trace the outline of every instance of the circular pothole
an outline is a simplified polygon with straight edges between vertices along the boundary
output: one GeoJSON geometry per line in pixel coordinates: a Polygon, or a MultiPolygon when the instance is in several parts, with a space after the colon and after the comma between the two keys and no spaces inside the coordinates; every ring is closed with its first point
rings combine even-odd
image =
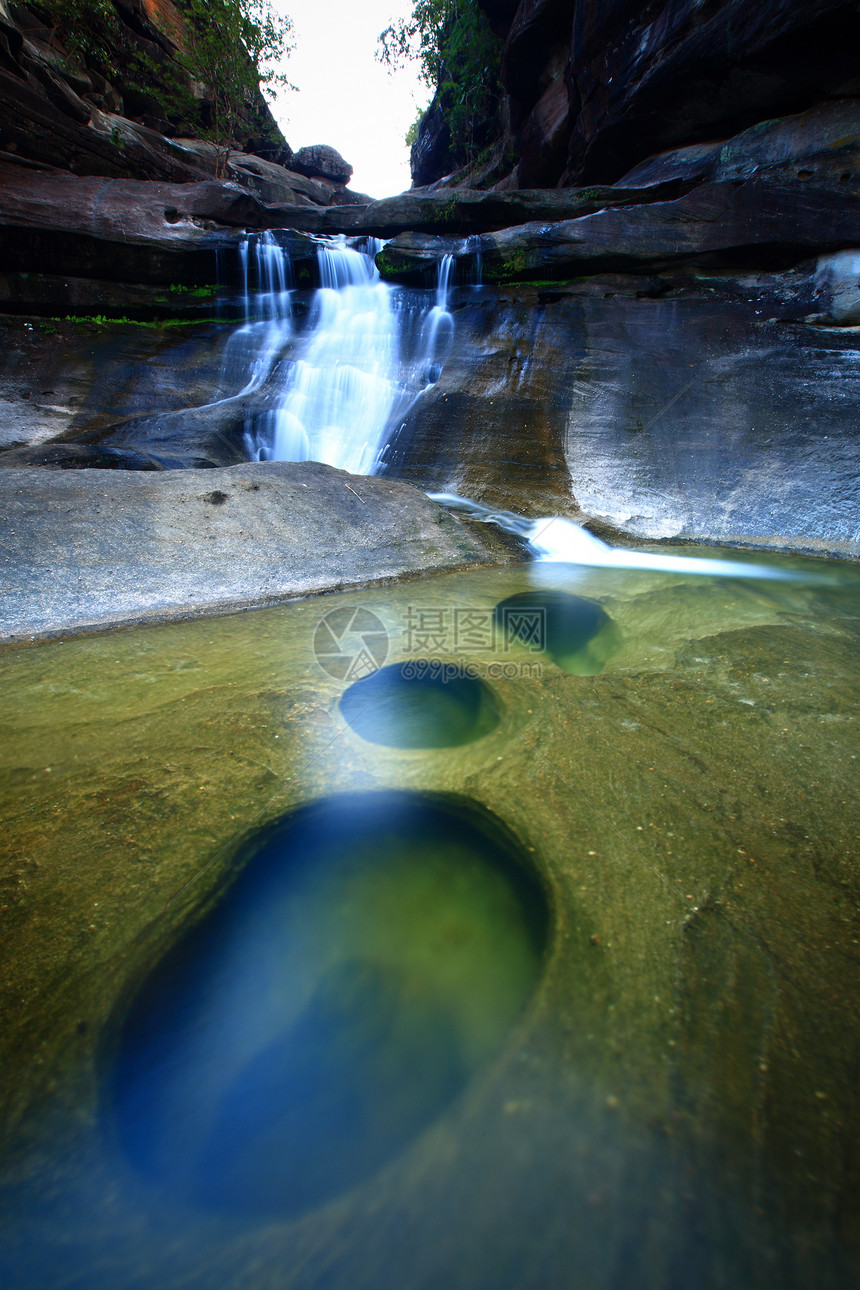
{"type": "Polygon", "coordinates": [[[259,1221],[303,1212],[351,1188],[396,1156],[443,1111],[500,1045],[535,985],[547,936],[548,910],[544,895],[518,846],[498,822],[456,800],[387,792],[332,798],[288,817],[256,839],[245,867],[216,908],[181,941],[146,980],[124,1020],[108,1099],[125,1153],[136,1169],[161,1191],[206,1209],[259,1221]]]}
{"type": "Polygon", "coordinates": [[[495,618],[502,631],[533,649],[545,652],[560,669],[575,675],[593,675],[599,673],[621,644],[621,632],[612,618],[597,601],[562,591],[537,589],[508,597],[496,606],[495,618]]]}
{"type": "Polygon", "coordinates": [[[356,682],[345,691],[340,700],[340,711],[351,728],[366,741],[391,747],[420,749],[461,746],[482,737],[495,728],[499,720],[498,703],[489,687],[479,678],[465,675],[459,664],[419,659],[383,668],[356,682]]]}

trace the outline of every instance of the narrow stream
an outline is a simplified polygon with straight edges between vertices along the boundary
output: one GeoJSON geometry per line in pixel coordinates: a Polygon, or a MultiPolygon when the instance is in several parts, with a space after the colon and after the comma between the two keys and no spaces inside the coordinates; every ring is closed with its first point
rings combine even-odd
{"type": "MultiPolygon", "coordinates": [[[[439,502],[522,537],[532,559],[306,599],[251,613],[61,640],[0,653],[0,808],[13,864],[0,887],[4,961],[0,1274],[9,1290],[354,1290],[567,1290],[572,1277],[591,1290],[737,1286],[741,1290],[841,1290],[857,1202],[858,953],[856,664],[860,625],[857,571],[834,562],[690,549],[617,550],[559,516],[533,520],[445,492],[439,502]]],[[[223,387],[256,395],[246,428],[249,453],[374,472],[413,402],[437,380],[455,339],[449,262],[432,291],[398,291],[378,282],[371,245],[320,248],[321,286],[304,314],[276,234],[247,243],[243,265],[248,317],[225,349],[223,387]]]]}

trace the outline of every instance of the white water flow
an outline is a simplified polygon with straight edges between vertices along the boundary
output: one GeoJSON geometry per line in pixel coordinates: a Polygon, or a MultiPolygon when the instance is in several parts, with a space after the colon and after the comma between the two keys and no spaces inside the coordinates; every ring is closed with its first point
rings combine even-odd
{"type": "MultiPolygon", "coordinates": [[[[242,270],[247,322],[233,334],[225,355],[224,383],[242,373],[246,382],[238,397],[261,391],[256,408],[246,422],[246,443],[252,460],[320,461],[357,474],[372,474],[381,466],[388,441],[422,392],[437,381],[453,343],[454,325],[449,303],[454,257],[446,256],[439,262],[436,292],[428,306],[426,293],[404,292],[381,281],[374,260],[383,243],[368,237],[360,249],[342,237],[320,246],[317,254],[321,285],[315,293],[308,324],[301,330],[294,319],[289,256],[270,232],[242,245],[242,270]]],[[[536,561],[716,576],[794,579],[793,572],[748,562],[614,548],[570,520],[555,516],[533,520],[448,493],[429,493],[430,498],[482,522],[494,523],[524,539],[536,561]]]]}
{"type": "MultiPolygon", "coordinates": [[[[250,457],[261,460],[319,461],[359,474],[373,474],[390,435],[423,389],[437,380],[453,338],[453,322],[447,306],[452,261],[449,256],[440,268],[439,285],[415,345],[409,343],[414,306],[403,306],[402,292],[381,282],[374,260],[383,243],[368,238],[361,251],[341,238],[317,250],[321,285],[314,295],[308,326],[299,334],[290,321],[288,270],[276,275],[267,256],[288,262],[286,254],[270,236],[261,261],[260,242],[256,247],[257,294],[266,330],[257,328],[259,344],[247,392],[269,382],[265,408],[257,409],[246,425],[246,441],[250,457]]],[[[247,299],[254,298],[254,280],[246,288],[247,299]]]]}
{"type": "MultiPolygon", "coordinates": [[[[470,499],[447,493],[428,493],[429,497],[450,509],[457,510],[480,522],[493,523],[525,540],[537,561],[564,563],[586,566],[637,569],[684,574],[794,580],[801,576],[790,570],[732,560],[682,556],[655,551],[644,552],[612,547],[572,521],[559,517],[548,517],[531,520],[511,512],[487,507],[470,499]]],[[[804,574],[803,579],[809,582],[811,575],[804,574]]]]}
{"type": "Polygon", "coordinates": [[[235,397],[244,396],[261,387],[266,381],[294,333],[292,313],[292,273],[289,259],[270,231],[240,245],[240,261],[246,322],[234,331],[226,347],[222,364],[221,384],[228,389],[244,378],[244,384],[235,397]]]}

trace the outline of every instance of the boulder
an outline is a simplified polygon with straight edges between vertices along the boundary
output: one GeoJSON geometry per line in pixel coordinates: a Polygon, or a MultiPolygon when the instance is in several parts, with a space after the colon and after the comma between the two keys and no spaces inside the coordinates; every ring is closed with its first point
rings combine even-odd
{"type": "Polygon", "coordinates": [[[817,263],[816,282],[825,308],[824,319],[840,325],[860,326],[860,246],[828,256],[821,257],[817,263]]]}
{"type": "Polygon", "coordinates": [[[327,145],[313,145],[304,147],[294,154],[290,163],[291,168],[299,173],[312,178],[319,177],[346,184],[352,176],[353,168],[335,149],[327,145]]]}
{"type": "Polygon", "coordinates": [[[117,624],[221,612],[414,573],[510,559],[511,546],[485,526],[473,526],[450,515],[412,486],[391,480],[353,476],[318,463],[247,463],[191,476],[187,472],[11,470],[0,472],[0,560],[4,590],[0,640],[7,641],[106,627],[117,624]]]}
{"type": "MultiPolygon", "coordinates": [[[[95,468],[109,467],[113,464],[110,454],[126,454],[153,463],[151,468],[173,470],[208,469],[233,465],[247,460],[249,454],[244,441],[246,419],[257,408],[257,401],[249,396],[221,398],[207,404],[135,417],[92,429],[72,432],[74,445],[83,445],[88,451],[108,453],[104,461],[92,461],[95,468]]],[[[18,466],[15,453],[0,454],[0,465],[18,466]]],[[[50,464],[65,465],[61,459],[50,464]]]]}
{"type": "MultiPolygon", "coordinates": [[[[257,197],[261,202],[317,206],[326,207],[332,203],[332,187],[287,168],[284,164],[234,149],[226,157],[227,178],[239,184],[257,197]]],[[[195,162],[211,176],[215,177],[224,161],[224,151],[207,140],[183,137],[175,140],[176,147],[193,158],[195,162]]]]}

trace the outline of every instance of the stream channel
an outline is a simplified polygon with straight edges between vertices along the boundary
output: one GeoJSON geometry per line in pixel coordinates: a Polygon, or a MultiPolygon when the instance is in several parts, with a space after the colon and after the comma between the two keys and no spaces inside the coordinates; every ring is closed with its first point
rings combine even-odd
{"type": "MultiPolygon", "coordinates": [[[[855,1282],[860,1251],[860,928],[856,855],[858,576],[839,562],[682,547],[617,552],[567,521],[526,521],[450,497],[447,503],[508,527],[526,542],[522,564],[435,575],[223,617],[56,640],[0,653],[4,842],[20,860],[0,892],[3,941],[2,1283],[5,1287],[438,1290],[845,1286],[855,1282]]],[[[268,236],[247,254],[255,317],[234,331],[224,358],[230,392],[273,384],[272,407],[245,427],[249,456],[318,459],[359,472],[384,471],[386,442],[437,375],[456,337],[445,265],[436,294],[395,292],[376,281],[369,248],[326,251],[314,316],[297,338],[287,262],[268,236]]]]}

